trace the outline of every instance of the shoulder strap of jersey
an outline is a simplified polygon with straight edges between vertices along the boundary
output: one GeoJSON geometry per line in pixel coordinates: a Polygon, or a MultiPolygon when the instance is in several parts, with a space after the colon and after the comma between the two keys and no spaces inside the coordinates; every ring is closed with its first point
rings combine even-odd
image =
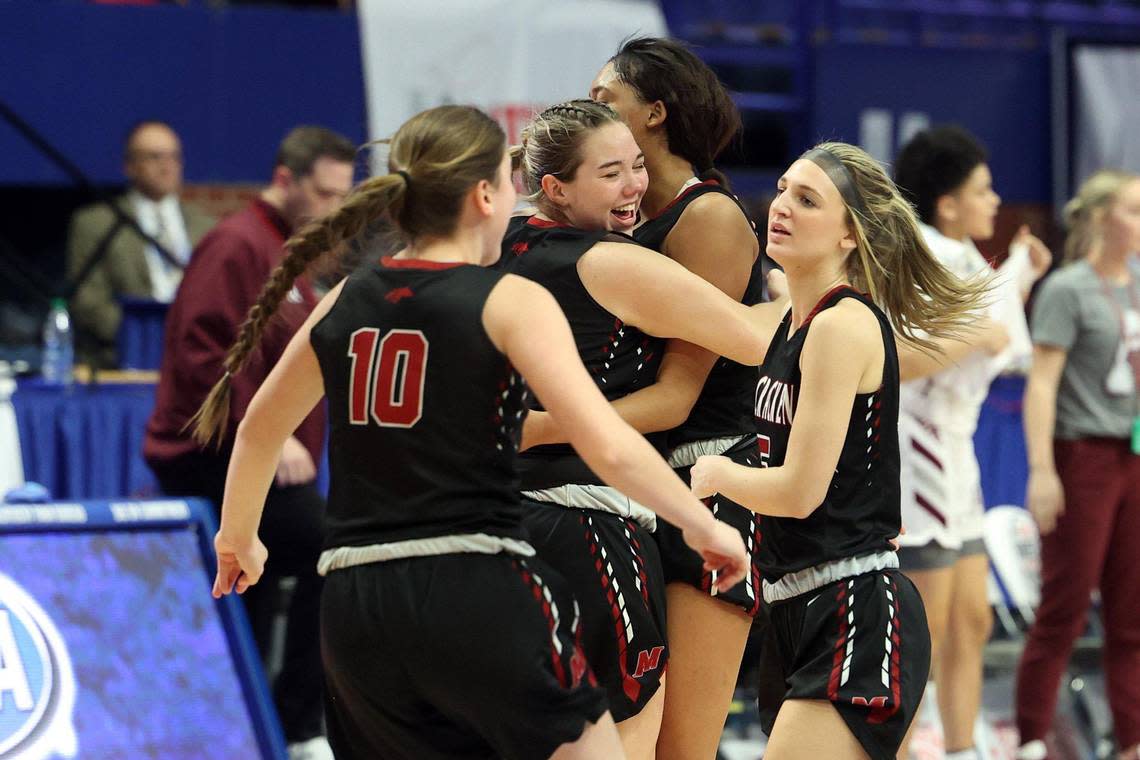
{"type": "Polygon", "coordinates": [[[667,216],[678,217],[691,202],[704,195],[711,193],[718,193],[727,196],[733,200],[747,217],[747,213],[737,197],[715,180],[710,179],[695,184],[687,188],[671,201],[656,215],[648,221],[663,219],[667,216]]]}
{"type": "Polygon", "coordinates": [[[879,323],[884,344],[887,348],[887,355],[890,362],[897,362],[893,333],[893,328],[888,317],[874,302],[869,294],[861,292],[849,285],[840,285],[829,291],[819,302],[801,328],[800,332],[806,335],[808,326],[812,318],[820,312],[837,304],[844,299],[851,298],[858,301],[867,307],[876,318],[879,323]]]}

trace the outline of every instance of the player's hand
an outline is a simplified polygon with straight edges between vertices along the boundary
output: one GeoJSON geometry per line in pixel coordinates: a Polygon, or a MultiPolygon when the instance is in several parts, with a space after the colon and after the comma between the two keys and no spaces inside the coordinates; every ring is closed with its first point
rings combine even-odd
{"type": "Polygon", "coordinates": [[[214,598],[219,598],[236,590],[240,594],[258,582],[263,572],[268,553],[266,548],[255,534],[251,541],[240,544],[225,538],[220,531],[216,534],[214,542],[217,559],[217,572],[212,591],[214,598]]]}
{"type": "Polygon", "coordinates": [[[1058,519],[1064,512],[1064,496],[1062,484],[1056,471],[1051,469],[1032,469],[1027,486],[1027,507],[1035,520],[1041,535],[1047,535],[1055,529],[1058,519]]]}
{"type": "Polygon", "coordinates": [[[899,537],[906,534],[907,530],[905,524],[900,523],[900,530],[898,535],[888,540],[891,546],[893,551],[897,552],[900,548],[901,544],[899,537]]]}
{"type": "Polygon", "coordinates": [[[1022,225],[1010,245],[1025,244],[1028,250],[1030,264],[1033,275],[1033,281],[1036,281],[1047,272],[1052,264],[1053,255],[1049,248],[1038,238],[1031,233],[1028,225],[1022,225]]]}
{"type": "Polygon", "coordinates": [[[727,464],[731,464],[731,460],[721,456],[707,456],[700,456],[690,470],[690,487],[693,493],[697,498],[702,499],[709,497],[718,492],[719,488],[721,468],[727,464]]]}
{"type": "Polygon", "coordinates": [[[316,468],[312,458],[308,451],[295,436],[290,436],[284,443],[276,472],[275,481],[278,486],[289,486],[312,482],[316,476],[316,468]]]}
{"type": "Polygon", "coordinates": [[[697,527],[684,531],[683,535],[686,543],[701,555],[705,570],[713,573],[713,584],[719,592],[726,592],[742,580],[750,568],[743,541],[738,531],[730,526],[715,519],[709,513],[709,519],[697,527]]]}

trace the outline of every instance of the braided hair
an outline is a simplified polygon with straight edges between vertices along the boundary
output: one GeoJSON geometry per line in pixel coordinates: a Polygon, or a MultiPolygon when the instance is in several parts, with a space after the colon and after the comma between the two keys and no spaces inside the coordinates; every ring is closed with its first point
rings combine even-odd
{"type": "Polygon", "coordinates": [[[239,330],[238,338],[223,360],[224,373],[190,422],[195,440],[203,447],[216,439],[219,446],[225,437],[229,416],[232,377],[242,370],[254,349],[258,346],[265,327],[296,280],[312,263],[326,254],[337,255],[373,221],[386,218],[407,243],[425,235],[445,237],[455,232],[464,197],[473,185],[484,179],[496,185],[506,145],[505,135],[498,123],[476,108],[464,106],[442,106],[419,113],[404,123],[391,139],[379,142],[390,146],[387,174],[370,178],[356,187],[338,210],[305,226],[285,243],[286,256],[273,272],[239,330]]]}
{"type": "Polygon", "coordinates": [[[512,160],[521,173],[529,201],[539,203],[543,195],[542,178],[550,174],[565,182],[572,182],[583,159],[581,148],[589,132],[611,123],[621,123],[620,117],[610,106],[587,99],[576,99],[553,105],[536,115],[522,131],[521,144],[512,148],[512,160]]]}

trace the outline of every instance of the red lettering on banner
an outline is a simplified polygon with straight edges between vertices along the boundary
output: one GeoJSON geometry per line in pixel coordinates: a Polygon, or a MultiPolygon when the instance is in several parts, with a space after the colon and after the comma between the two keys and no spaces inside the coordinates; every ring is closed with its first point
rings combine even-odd
{"type": "Polygon", "coordinates": [[[520,141],[521,131],[534,115],[542,111],[545,106],[535,104],[517,103],[509,103],[492,106],[487,110],[488,114],[497,121],[504,130],[510,143],[515,144],[520,141]]]}
{"type": "MultiPolygon", "coordinates": [[[[489,115],[498,122],[506,134],[509,145],[516,145],[520,143],[522,130],[533,117],[544,109],[545,105],[515,103],[492,106],[488,110],[489,115]]],[[[528,194],[529,190],[521,174],[515,173],[514,182],[517,192],[528,194]]],[[[523,252],[515,250],[515,254],[518,255],[523,252]]]]}

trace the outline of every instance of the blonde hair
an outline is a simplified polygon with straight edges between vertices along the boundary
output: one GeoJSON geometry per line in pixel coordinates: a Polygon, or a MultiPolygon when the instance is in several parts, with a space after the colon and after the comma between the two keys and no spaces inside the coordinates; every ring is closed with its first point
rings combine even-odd
{"type": "Polygon", "coordinates": [[[232,376],[241,371],[253,350],[258,346],[265,326],[295,282],[311,263],[327,253],[337,254],[375,219],[386,218],[406,243],[422,236],[448,236],[455,231],[464,197],[473,185],[484,179],[497,186],[499,168],[506,149],[506,137],[498,123],[476,108],[464,106],[442,106],[419,113],[403,124],[391,139],[379,142],[389,145],[388,173],[359,183],[338,210],[305,226],[285,243],[286,256],[272,274],[239,330],[238,338],[223,360],[224,373],[190,422],[195,440],[203,446],[216,438],[219,446],[225,436],[229,415],[232,376]]]}
{"type": "Polygon", "coordinates": [[[866,291],[888,316],[894,330],[902,339],[928,351],[938,350],[933,338],[961,335],[973,320],[972,312],[981,306],[985,287],[979,282],[965,282],[950,272],[934,257],[925,244],[914,209],[903,197],[877,161],[860,148],[842,142],[826,142],[815,147],[829,153],[843,165],[850,177],[863,209],[853,209],[846,198],[847,220],[857,244],[846,262],[848,280],[858,289],[866,291]]]}
{"type": "Polygon", "coordinates": [[[521,132],[521,144],[511,149],[512,161],[521,174],[527,194],[526,199],[540,206],[544,212],[557,211],[544,202],[542,179],[548,174],[566,182],[572,182],[583,159],[581,148],[589,133],[607,124],[622,121],[617,113],[608,105],[587,99],[576,99],[551,106],[533,117],[521,132]]]}
{"type": "Polygon", "coordinates": [[[1098,244],[1104,217],[1115,202],[1124,186],[1140,178],[1134,174],[1118,170],[1100,170],[1088,178],[1081,186],[1076,196],[1067,202],[1063,210],[1063,219],[1067,232],[1064,248],[1064,261],[1071,262],[1088,256],[1098,244]]]}

